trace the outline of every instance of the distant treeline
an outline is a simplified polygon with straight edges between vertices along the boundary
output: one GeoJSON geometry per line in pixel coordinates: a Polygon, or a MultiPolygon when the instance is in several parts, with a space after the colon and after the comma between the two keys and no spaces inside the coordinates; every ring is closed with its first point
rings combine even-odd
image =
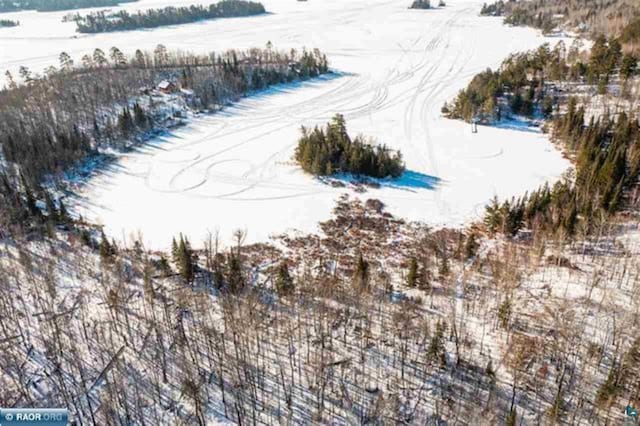
{"type": "Polygon", "coordinates": [[[624,81],[638,73],[638,59],[632,54],[623,54],[621,44],[617,39],[608,40],[601,36],[595,40],[588,60],[581,60],[578,47],[574,46],[567,53],[564,44],[560,43],[553,49],[545,45],[534,51],[512,55],[504,61],[498,71],[487,70],[475,76],[467,88],[460,92],[452,105],[444,105],[443,110],[449,117],[470,121],[474,119],[482,121],[500,120],[503,116],[511,113],[528,116],[538,113],[547,118],[551,115],[556,101],[553,87],[545,83],[566,81],[583,82],[598,85],[600,93],[605,93],[611,78],[617,72],[624,81]]]}
{"type": "Polygon", "coordinates": [[[23,10],[36,10],[42,12],[69,10],[96,7],[112,7],[124,3],[135,2],[139,0],[0,0],[0,12],[7,12],[23,10]]]}
{"type": "Polygon", "coordinates": [[[480,14],[491,16],[504,16],[506,24],[530,26],[541,29],[545,32],[550,32],[557,27],[586,32],[592,35],[604,34],[610,37],[619,36],[623,30],[640,12],[640,3],[636,0],[550,0],[540,1],[518,0],[500,0],[483,6],[480,14]]]}
{"type": "Polygon", "coordinates": [[[83,17],[79,16],[75,18],[79,33],[94,33],[131,30],[189,23],[205,20],[220,18],[251,16],[265,13],[265,7],[260,3],[242,0],[223,0],[217,3],[207,6],[171,7],[142,11],[132,14],[125,11],[110,14],[103,12],[93,13],[83,17]]]}
{"type": "Polygon", "coordinates": [[[140,88],[153,88],[162,80],[174,81],[178,87],[191,90],[187,100],[194,108],[216,108],[255,90],[274,84],[312,77],[328,71],[326,57],[318,51],[280,52],[268,48],[201,55],[168,52],[164,46],[158,46],[152,54],[140,51],[128,59],[118,48],[112,48],[107,55],[97,48],[94,54],[82,57],[82,66],[76,66],[66,52],[60,55],[60,69],[49,68],[44,77],[34,77],[28,68],[21,68],[20,73],[26,84],[17,85],[12,75],[7,73],[8,86],[0,92],[0,146],[4,160],[17,169],[30,182],[37,182],[47,175],[61,172],[103,147],[121,148],[127,140],[151,129],[167,117],[166,106],[151,96],[143,94],[140,88]]]}
{"type": "Polygon", "coordinates": [[[321,175],[328,176],[340,172],[379,178],[398,177],[404,172],[404,166],[400,152],[393,152],[385,146],[373,145],[366,142],[361,135],[352,140],[347,132],[345,121],[343,115],[337,114],[325,128],[315,127],[312,131],[304,128],[295,153],[295,158],[304,170],[317,176],[321,175]]]}
{"type": "Polygon", "coordinates": [[[15,21],[11,20],[1,19],[0,22],[0,27],[14,27],[19,25],[19,21],[15,21]]]}
{"type": "Polygon", "coordinates": [[[431,5],[430,0],[414,0],[410,7],[410,9],[430,9],[431,5]]]}

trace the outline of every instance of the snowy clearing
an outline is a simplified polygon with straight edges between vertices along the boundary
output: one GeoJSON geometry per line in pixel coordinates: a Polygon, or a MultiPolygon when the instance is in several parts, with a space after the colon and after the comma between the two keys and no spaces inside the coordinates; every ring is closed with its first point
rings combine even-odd
{"type": "MultiPolygon", "coordinates": [[[[441,118],[440,110],[477,72],[500,63],[509,53],[534,48],[546,40],[531,29],[503,27],[500,19],[477,16],[484,0],[449,0],[447,7],[431,10],[408,10],[409,1],[322,1],[268,0],[263,3],[271,14],[257,17],[220,20],[149,30],[91,35],[76,35],[75,24],[59,22],[64,13],[18,12],[0,16],[20,20],[22,26],[3,30],[1,36],[0,65],[12,71],[25,64],[35,71],[56,63],[59,51],[67,51],[78,61],[83,53],[115,45],[131,54],[135,48],[152,49],[160,42],[169,48],[202,51],[263,46],[270,40],[276,48],[318,48],[327,54],[336,75],[273,89],[245,99],[217,114],[194,117],[190,124],[152,142],[133,153],[124,154],[108,170],[86,183],[74,207],[79,214],[105,225],[106,232],[119,239],[140,231],[148,248],[166,248],[174,235],[183,232],[197,243],[208,230],[219,230],[223,239],[229,240],[234,229],[247,229],[249,241],[259,241],[292,228],[315,232],[318,222],[327,218],[340,194],[353,189],[332,187],[305,174],[291,160],[301,125],[325,124],[335,112],[344,114],[350,134],[362,133],[403,152],[408,172],[400,180],[386,183],[359,196],[381,199],[395,215],[436,225],[457,225],[479,217],[486,202],[496,194],[501,198],[522,194],[548,180],[554,180],[570,165],[541,133],[527,129],[481,127],[475,135],[468,124],[441,118]],[[49,36],[39,36],[45,26],[49,36]]],[[[190,0],[145,0],[122,7],[127,10],[194,3],[190,0]]]]}

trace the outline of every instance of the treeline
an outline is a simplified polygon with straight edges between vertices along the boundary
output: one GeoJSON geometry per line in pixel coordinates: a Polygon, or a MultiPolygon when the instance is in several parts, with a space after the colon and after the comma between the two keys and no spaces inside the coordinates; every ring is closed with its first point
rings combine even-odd
{"type": "Polygon", "coordinates": [[[638,58],[630,53],[623,54],[621,43],[616,39],[607,39],[602,36],[596,39],[589,56],[585,61],[581,58],[578,47],[574,45],[568,51],[562,41],[553,49],[545,45],[533,51],[511,55],[496,71],[487,70],[475,76],[467,88],[462,90],[451,105],[445,104],[442,111],[450,117],[457,119],[487,121],[499,120],[505,115],[514,114],[532,117],[537,114],[549,119],[557,104],[556,87],[551,83],[564,82],[584,82],[598,86],[599,93],[605,93],[612,77],[617,74],[624,81],[638,74],[638,58]]]}
{"type": "Polygon", "coordinates": [[[96,7],[110,7],[117,6],[122,3],[127,3],[136,2],[139,0],[0,0],[0,12],[9,12],[23,10],[36,10],[40,12],[57,11],[96,7]]]}
{"type": "Polygon", "coordinates": [[[317,176],[320,175],[329,176],[335,173],[348,173],[378,178],[399,177],[405,170],[400,151],[393,152],[385,146],[371,145],[361,135],[352,140],[347,132],[345,121],[343,115],[337,114],[333,119],[324,129],[316,126],[312,131],[302,127],[302,136],[299,140],[294,157],[304,170],[317,176]]]}
{"type": "Polygon", "coordinates": [[[217,3],[206,6],[201,5],[185,7],[168,7],[160,9],[152,9],[131,14],[126,11],[121,11],[110,14],[103,12],[96,12],[83,17],[78,16],[75,18],[78,32],[85,33],[94,33],[131,30],[189,23],[206,20],[221,18],[248,16],[262,14],[266,12],[264,7],[261,3],[242,0],[223,0],[217,3]]]}
{"type": "Polygon", "coordinates": [[[595,40],[589,55],[582,55],[574,44],[567,53],[563,43],[558,44],[552,51],[547,44],[534,51],[510,56],[496,72],[488,70],[475,76],[467,88],[462,91],[451,105],[445,105],[443,109],[450,117],[467,120],[494,121],[508,114],[540,116],[551,120],[552,137],[561,144],[576,160],[576,180],[565,179],[551,187],[545,186],[519,199],[505,200],[500,204],[496,198],[486,209],[485,224],[490,231],[514,235],[523,228],[556,232],[560,230],[571,236],[579,228],[585,232],[590,232],[597,220],[615,212],[621,207],[625,192],[637,182],[640,165],[640,136],[638,120],[623,113],[615,117],[592,118],[586,126],[585,109],[571,96],[565,112],[560,114],[560,95],[556,90],[558,83],[569,81],[591,84],[598,87],[600,93],[605,93],[613,76],[618,77],[623,87],[628,79],[638,74],[638,59],[630,53],[624,54],[619,40],[600,36],[595,40]]]}
{"type": "Polygon", "coordinates": [[[410,7],[410,9],[430,9],[431,5],[430,0],[414,0],[410,7]]]}
{"type": "Polygon", "coordinates": [[[501,0],[498,1],[490,4],[484,3],[480,13],[483,16],[503,16],[505,11],[505,2],[501,0]]]}
{"type": "Polygon", "coordinates": [[[610,36],[619,36],[623,30],[640,12],[640,6],[636,0],[548,0],[544,1],[512,0],[506,1],[500,0],[493,3],[484,5],[480,14],[494,16],[504,16],[506,24],[530,26],[541,29],[545,32],[549,32],[557,28],[565,28],[587,33],[591,35],[604,34],[610,36]]]}
{"type": "Polygon", "coordinates": [[[3,27],[12,27],[19,26],[19,21],[8,20],[6,19],[1,19],[0,22],[0,28],[3,27]]]}
{"type": "Polygon", "coordinates": [[[133,139],[163,124],[169,114],[164,103],[150,91],[162,80],[174,81],[178,87],[190,90],[190,95],[184,99],[191,107],[199,109],[215,109],[248,93],[275,84],[312,77],[329,71],[326,57],[317,50],[281,52],[268,48],[199,55],[171,52],[161,45],[151,53],[138,50],[133,57],[127,57],[115,46],[107,54],[99,49],[83,57],[80,65],[75,65],[71,57],[65,53],[60,55],[60,68],[47,69],[44,76],[38,77],[25,67],[21,68],[20,75],[25,83],[19,86],[11,74],[7,72],[7,87],[0,91],[0,148],[7,168],[16,168],[13,180],[21,173],[30,184],[36,184],[46,176],[62,172],[89,156],[107,148],[120,149],[133,139]]]}
{"type": "Polygon", "coordinates": [[[585,114],[584,107],[577,108],[577,101],[573,97],[569,103],[567,113],[555,119],[553,136],[575,155],[576,178],[574,182],[566,180],[556,183],[552,189],[547,185],[530,194],[516,200],[506,201],[499,205],[497,198],[486,208],[485,223],[490,231],[514,235],[523,227],[540,230],[554,232],[561,230],[567,235],[574,235],[580,226],[584,233],[592,232],[600,220],[617,211],[622,205],[625,191],[637,183],[640,170],[640,127],[637,118],[631,118],[622,112],[615,120],[608,117],[596,120],[593,117],[588,125],[584,126],[585,114]]]}

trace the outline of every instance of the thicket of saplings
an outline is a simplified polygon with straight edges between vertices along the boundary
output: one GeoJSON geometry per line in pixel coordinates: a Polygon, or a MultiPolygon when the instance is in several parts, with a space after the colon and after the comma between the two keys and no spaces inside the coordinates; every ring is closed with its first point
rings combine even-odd
{"type": "Polygon", "coordinates": [[[137,0],[0,0],[0,12],[9,12],[23,10],[36,10],[42,12],[69,10],[96,7],[109,7],[116,6],[122,3],[129,3],[139,1],[137,0]]]}
{"type": "Polygon", "coordinates": [[[374,145],[360,135],[352,139],[347,132],[345,118],[338,113],[324,128],[316,126],[312,130],[302,127],[302,135],[298,142],[295,154],[295,159],[306,172],[319,176],[330,176],[336,173],[349,173],[355,175],[379,178],[399,177],[405,170],[400,151],[393,151],[383,145],[374,145]]]}
{"type": "Polygon", "coordinates": [[[242,0],[222,0],[217,3],[206,6],[201,5],[185,7],[175,7],[171,6],[160,9],[152,9],[131,14],[125,10],[113,13],[101,11],[89,14],[83,17],[78,15],[74,19],[77,25],[77,31],[81,33],[94,33],[133,30],[144,28],[153,28],[163,26],[182,24],[219,18],[250,16],[265,13],[265,8],[261,3],[242,0]]]}
{"type": "Polygon", "coordinates": [[[506,1],[500,0],[493,3],[485,4],[481,11],[481,15],[496,16],[504,16],[507,24],[533,27],[541,29],[548,33],[559,27],[568,25],[569,29],[577,29],[589,31],[593,35],[597,34],[620,35],[621,31],[640,13],[640,6],[636,0],[557,0],[535,1],[506,1]]]}
{"type": "MultiPolygon", "coordinates": [[[[558,114],[552,124],[553,136],[576,160],[576,182],[560,181],[552,189],[547,186],[516,200],[504,201],[501,205],[496,199],[487,207],[485,223],[491,231],[514,235],[523,227],[555,231],[561,230],[567,235],[572,235],[579,229],[589,233],[598,219],[615,212],[621,205],[626,190],[636,183],[640,167],[640,134],[638,120],[623,113],[614,118],[606,115],[585,125],[585,109],[577,106],[576,98],[570,98],[566,113],[558,114]]],[[[572,57],[571,51],[566,62],[562,44],[551,51],[545,45],[534,52],[515,55],[505,61],[499,71],[493,72],[489,70],[476,76],[467,88],[461,92],[449,112],[452,117],[470,120],[478,116],[500,119],[502,107],[516,114],[532,115],[540,109],[545,117],[550,118],[558,103],[547,82],[586,81],[605,90],[613,74],[619,75],[623,83],[637,72],[637,59],[630,54],[622,55],[620,43],[616,39],[608,40],[602,37],[596,40],[586,63],[572,57]]]]}
{"type": "Polygon", "coordinates": [[[65,171],[87,157],[107,147],[121,149],[137,137],[145,135],[162,124],[168,113],[162,99],[141,93],[141,88],[152,88],[164,79],[175,80],[180,87],[191,90],[194,95],[187,98],[193,107],[205,109],[216,108],[249,92],[275,84],[317,76],[328,71],[327,58],[317,50],[281,52],[270,48],[197,55],[181,52],[170,52],[161,44],[151,53],[138,50],[133,57],[126,57],[118,48],[111,48],[108,56],[99,49],[82,58],[82,65],[75,65],[69,54],[63,53],[60,57],[60,68],[47,70],[44,76],[36,77],[24,66],[19,73],[26,83],[18,85],[11,74],[7,72],[8,86],[0,92],[0,148],[8,166],[0,172],[3,184],[0,188],[6,206],[13,206],[5,218],[15,225],[25,224],[24,216],[34,213],[24,205],[27,203],[26,186],[32,186],[31,191],[41,200],[42,194],[34,189],[44,177],[65,171]]]}

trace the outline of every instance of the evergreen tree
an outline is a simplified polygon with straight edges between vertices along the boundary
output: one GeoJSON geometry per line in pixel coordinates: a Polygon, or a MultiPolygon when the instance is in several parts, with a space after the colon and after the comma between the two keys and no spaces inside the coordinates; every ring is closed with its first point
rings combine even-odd
{"type": "Polygon", "coordinates": [[[494,196],[491,201],[490,204],[485,207],[485,212],[484,223],[491,234],[495,234],[499,230],[502,221],[501,216],[501,212],[500,207],[497,196],[494,196]]]}
{"type": "Polygon", "coordinates": [[[44,193],[45,202],[45,206],[48,216],[49,221],[56,223],[58,222],[58,210],[49,192],[45,190],[44,193]]]}
{"type": "Polygon", "coordinates": [[[432,363],[439,360],[442,366],[446,366],[446,362],[445,339],[446,323],[439,321],[438,320],[435,331],[430,340],[427,350],[427,360],[432,363]]]}
{"type": "Polygon", "coordinates": [[[294,286],[293,278],[290,275],[287,263],[283,261],[279,265],[276,278],[275,285],[277,291],[281,296],[285,296],[290,294],[293,292],[294,286]]]}
{"type": "Polygon", "coordinates": [[[413,288],[417,286],[419,280],[418,263],[415,257],[410,258],[409,269],[407,276],[407,283],[408,287],[413,288]]]}
{"type": "Polygon", "coordinates": [[[194,254],[187,238],[180,234],[179,240],[176,243],[175,238],[172,244],[172,250],[173,260],[182,279],[187,283],[193,282],[195,271],[195,263],[194,254]]]}
{"type": "Polygon", "coordinates": [[[512,308],[511,301],[508,297],[498,308],[498,319],[500,324],[503,329],[508,329],[512,313],[512,308]]]}
{"type": "Polygon", "coordinates": [[[363,257],[360,253],[356,262],[355,269],[353,277],[353,282],[356,287],[362,290],[367,291],[369,288],[369,264],[363,257]]]}
{"type": "Polygon", "coordinates": [[[67,224],[72,221],[67,211],[62,199],[59,199],[58,203],[59,205],[58,222],[61,224],[67,224]]]}
{"type": "Polygon", "coordinates": [[[244,288],[246,283],[242,269],[242,265],[240,257],[240,254],[236,254],[230,253],[228,260],[228,264],[227,281],[229,288],[231,292],[236,294],[241,292],[244,288]]]}
{"type": "Polygon", "coordinates": [[[101,236],[99,246],[99,252],[100,256],[103,261],[108,262],[112,261],[116,253],[115,248],[108,240],[102,229],[101,231],[101,236]]]}
{"type": "Polygon", "coordinates": [[[464,255],[467,260],[475,256],[477,252],[479,246],[475,232],[470,232],[465,242],[464,251],[464,255]]]}

